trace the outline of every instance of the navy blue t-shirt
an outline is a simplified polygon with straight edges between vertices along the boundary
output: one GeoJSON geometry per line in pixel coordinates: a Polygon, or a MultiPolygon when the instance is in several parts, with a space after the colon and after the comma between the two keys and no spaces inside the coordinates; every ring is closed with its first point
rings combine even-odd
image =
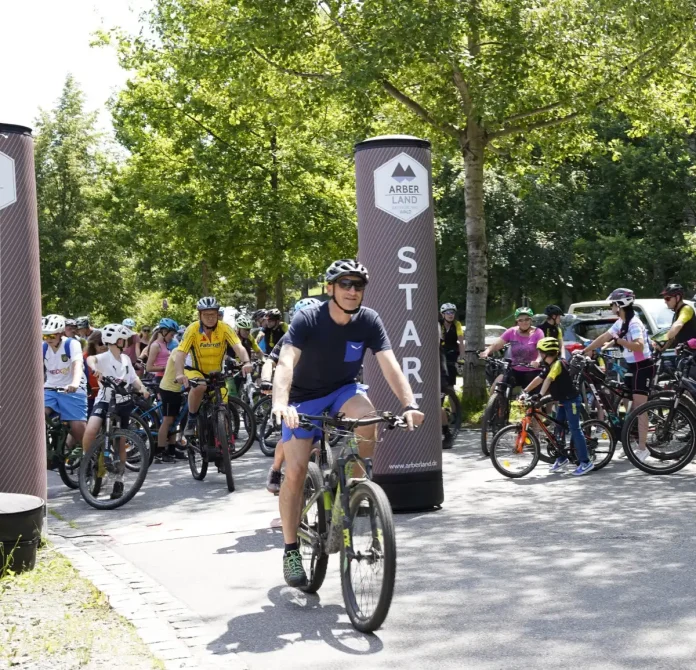
{"type": "Polygon", "coordinates": [[[326,396],[345,385],[354,382],[360,370],[367,348],[371,349],[374,354],[392,348],[383,324],[377,312],[369,308],[363,307],[351,317],[351,321],[345,325],[339,325],[330,317],[328,301],[318,306],[306,309],[296,314],[283,340],[283,344],[289,344],[301,350],[302,354],[294,369],[289,401],[295,403],[326,396]]]}

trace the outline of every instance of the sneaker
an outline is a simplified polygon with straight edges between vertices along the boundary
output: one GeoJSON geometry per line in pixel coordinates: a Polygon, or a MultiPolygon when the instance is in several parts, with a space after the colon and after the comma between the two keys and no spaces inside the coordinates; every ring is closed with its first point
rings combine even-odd
{"type": "Polygon", "coordinates": [[[197,418],[192,418],[194,419],[189,418],[186,427],[184,431],[184,435],[188,437],[194,435],[196,430],[197,422],[197,418]]]}
{"type": "Polygon", "coordinates": [[[124,490],[124,484],[120,481],[115,481],[112,492],[110,496],[112,500],[122,497],[124,490]]]}
{"type": "Polygon", "coordinates": [[[275,469],[271,466],[268,473],[266,485],[267,490],[272,493],[276,495],[280,492],[281,478],[281,472],[275,469]]]}
{"type": "Polygon", "coordinates": [[[566,458],[557,458],[555,462],[550,466],[549,471],[551,472],[555,472],[565,467],[570,461],[566,458]]]}
{"type": "Polygon", "coordinates": [[[299,550],[292,550],[284,554],[283,563],[283,568],[284,578],[287,584],[292,587],[298,588],[307,584],[307,577],[302,562],[302,558],[299,550]]]}
{"type": "Polygon", "coordinates": [[[165,463],[169,464],[171,463],[175,463],[177,459],[171,454],[167,452],[163,451],[163,452],[159,461],[161,463],[165,463]]]}
{"type": "Polygon", "coordinates": [[[648,458],[650,455],[650,453],[648,449],[644,449],[642,450],[638,450],[634,451],[634,453],[635,457],[642,463],[646,463],[645,462],[648,458]]]}
{"type": "Polygon", "coordinates": [[[590,461],[585,463],[580,463],[576,469],[571,473],[574,476],[581,476],[589,472],[594,469],[594,463],[590,461]]]}
{"type": "Polygon", "coordinates": [[[185,447],[183,448],[175,447],[172,454],[171,450],[169,455],[174,456],[175,460],[188,460],[188,456],[187,451],[185,447]]]}
{"type": "Polygon", "coordinates": [[[447,429],[448,430],[443,430],[443,434],[442,447],[444,449],[451,449],[453,446],[454,438],[451,432],[447,429]]]}

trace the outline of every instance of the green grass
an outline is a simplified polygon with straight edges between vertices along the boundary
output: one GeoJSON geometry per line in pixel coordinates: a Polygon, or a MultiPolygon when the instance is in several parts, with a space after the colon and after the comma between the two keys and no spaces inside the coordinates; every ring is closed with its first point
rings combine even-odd
{"type": "Polygon", "coordinates": [[[60,521],[67,522],[70,528],[76,529],[80,526],[73,520],[68,520],[64,517],[56,510],[53,508],[49,508],[47,512],[55,518],[60,521]]]}
{"type": "Polygon", "coordinates": [[[67,559],[60,554],[49,544],[39,548],[36,569],[17,575],[10,574],[0,581],[0,667],[112,667],[133,670],[149,670],[165,666],[152,655],[138,636],[133,626],[112,610],[105,595],[78,574],[67,559]]]}

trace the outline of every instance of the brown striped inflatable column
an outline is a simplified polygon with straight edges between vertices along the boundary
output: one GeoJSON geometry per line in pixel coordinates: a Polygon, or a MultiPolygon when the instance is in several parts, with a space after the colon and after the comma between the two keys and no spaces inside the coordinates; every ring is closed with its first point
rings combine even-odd
{"type": "Polygon", "coordinates": [[[0,492],[30,494],[46,500],[47,492],[44,419],[43,406],[43,370],[41,358],[41,299],[37,208],[33,144],[30,128],[0,123],[0,492]]]}
{"type": "MultiPolygon", "coordinates": [[[[430,143],[426,140],[405,136],[388,136],[369,139],[355,146],[359,260],[368,268],[370,280],[365,296],[365,305],[375,309],[383,319],[395,353],[426,417],[424,425],[412,434],[397,430],[384,432],[384,441],[375,449],[374,480],[384,488],[395,510],[427,509],[442,504],[443,496],[440,408],[439,333],[437,326],[437,279],[431,173],[430,143]]],[[[364,378],[370,387],[369,396],[377,409],[398,412],[402,409],[382,375],[375,357],[368,355],[365,360],[364,378]]]]}

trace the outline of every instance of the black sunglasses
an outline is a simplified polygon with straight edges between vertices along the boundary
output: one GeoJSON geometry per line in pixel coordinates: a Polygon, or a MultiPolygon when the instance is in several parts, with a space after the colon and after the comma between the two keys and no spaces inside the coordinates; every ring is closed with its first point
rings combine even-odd
{"type": "Polygon", "coordinates": [[[151,329],[149,328],[142,328],[142,332],[147,333],[151,332],[151,329]]]}
{"type": "Polygon", "coordinates": [[[356,291],[360,292],[364,291],[366,284],[364,280],[360,279],[353,280],[345,278],[337,280],[336,282],[341,289],[345,290],[349,290],[354,287],[356,291]]]}

